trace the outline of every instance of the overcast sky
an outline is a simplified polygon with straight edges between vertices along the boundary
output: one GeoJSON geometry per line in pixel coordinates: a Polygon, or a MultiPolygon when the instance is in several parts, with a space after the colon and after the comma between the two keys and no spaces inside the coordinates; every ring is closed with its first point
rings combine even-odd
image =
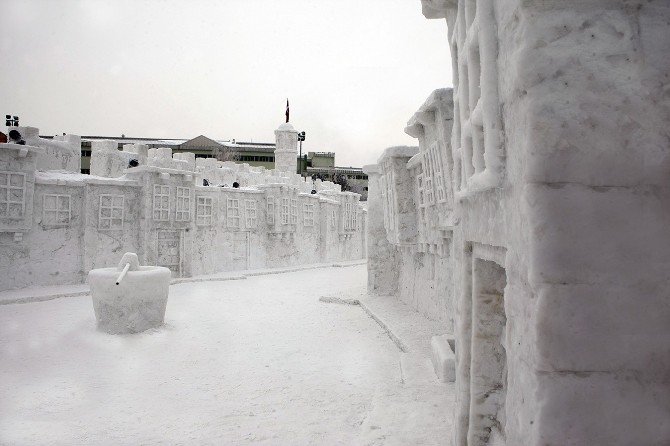
{"type": "Polygon", "coordinates": [[[286,97],[290,99],[292,125],[308,134],[303,150],[335,151],[337,166],[358,166],[374,162],[386,146],[416,143],[402,131],[407,121],[433,89],[452,85],[445,21],[424,19],[419,0],[129,0],[1,0],[0,53],[3,62],[0,77],[0,113],[20,115],[21,125],[39,126],[41,134],[68,133],[83,135],[127,136],[165,138],[190,138],[202,134],[212,138],[274,142],[274,129],[283,122],[286,97]]]}

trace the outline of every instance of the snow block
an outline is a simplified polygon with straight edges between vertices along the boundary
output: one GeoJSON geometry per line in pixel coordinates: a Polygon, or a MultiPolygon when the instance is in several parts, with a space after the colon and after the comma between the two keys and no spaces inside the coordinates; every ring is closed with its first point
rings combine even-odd
{"type": "Polygon", "coordinates": [[[88,275],[94,309],[99,329],[111,334],[136,333],[161,325],[164,320],[164,316],[167,303],[171,273],[168,268],[153,266],[136,266],[128,252],[124,257],[128,262],[121,262],[118,268],[103,268],[91,270],[88,275]],[[121,280],[119,279],[127,263],[131,266],[121,280]]]}
{"type": "Polygon", "coordinates": [[[432,336],[431,343],[431,358],[436,375],[441,382],[451,382],[455,381],[455,354],[450,343],[454,341],[450,335],[432,336]]]}

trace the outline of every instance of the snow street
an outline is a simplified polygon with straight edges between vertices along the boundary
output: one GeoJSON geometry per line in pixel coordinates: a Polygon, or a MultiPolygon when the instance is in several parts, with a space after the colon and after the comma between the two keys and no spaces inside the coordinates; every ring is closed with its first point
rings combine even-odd
{"type": "Polygon", "coordinates": [[[453,385],[434,384],[413,386],[401,379],[398,348],[376,322],[358,306],[319,302],[321,296],[356,294],[365,289],[366,265],[315,269],[217,282],[184,283],[171,286],[164,327],[133,335],[112,336],[97,330],[90,296],[68,297],[43,302],[0,305],[0,445],[23,445],[244,444],[449,444],[453,385]]]}

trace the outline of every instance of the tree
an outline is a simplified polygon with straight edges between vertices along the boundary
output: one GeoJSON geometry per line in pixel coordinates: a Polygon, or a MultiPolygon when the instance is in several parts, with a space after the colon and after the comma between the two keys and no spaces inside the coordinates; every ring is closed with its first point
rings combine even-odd
{"type": "Polygon", "coordinates": [[[213,149],[212,153],[214,158],[220,161],[231,161],[236,162],[240,160],[240,153],[228,147],[222,146],[221,147],[217,147],[213,149]]]}
{"type": "Polygon", "coordinates": [[[338,173],[339,174],[334,174],[332,182],[341,186],[341,190],[344,192],[345,191],[349,191],[350,187],[347,180],[346,175],[345,175],[338,173]]]}

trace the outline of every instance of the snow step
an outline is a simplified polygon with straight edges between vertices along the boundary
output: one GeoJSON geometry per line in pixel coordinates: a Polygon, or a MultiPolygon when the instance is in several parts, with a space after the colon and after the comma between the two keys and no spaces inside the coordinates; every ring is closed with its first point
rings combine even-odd
{"type": "Polygon", "coordinates": [[[441,382],[455,382],[455,346],[453,337],[449,335],[441,335],[431,337],[431,359],[435,373],[441,382]]]}

